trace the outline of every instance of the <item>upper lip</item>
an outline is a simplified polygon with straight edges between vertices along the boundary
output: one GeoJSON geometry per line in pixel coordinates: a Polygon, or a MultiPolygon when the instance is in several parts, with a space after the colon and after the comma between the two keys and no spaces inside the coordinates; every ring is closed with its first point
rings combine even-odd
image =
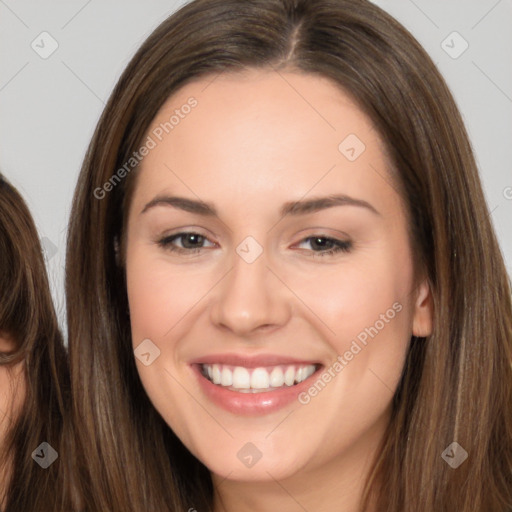
{"type": "Polygon", "coordinates": [[[199,357],[189,362],[192,364],[221,364],[251,368],[282,365],[309,365],[313,364],[317,365],[321,364],[317,360],[309,359],[309,360],[293,358],[288,356],[272,354],[248,355],[243,355],[231,353],[213,354],[199,357]]]}

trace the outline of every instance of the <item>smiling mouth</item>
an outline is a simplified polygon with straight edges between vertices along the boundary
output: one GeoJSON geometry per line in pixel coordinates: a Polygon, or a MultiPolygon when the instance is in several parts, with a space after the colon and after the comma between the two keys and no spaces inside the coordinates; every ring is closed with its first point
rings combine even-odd
{"type": "Polygon", "coordinates": [[[201,374],[208,380],[215,385],[233,391],[241,393],[260,393],[279,390],[297,385],[310,377],[319,369],[321,365],[315,364],[293,364],[269,366],[265,367],[248,368],[241,366],[237,366],[221,364],[200,364],[201,374]]]}

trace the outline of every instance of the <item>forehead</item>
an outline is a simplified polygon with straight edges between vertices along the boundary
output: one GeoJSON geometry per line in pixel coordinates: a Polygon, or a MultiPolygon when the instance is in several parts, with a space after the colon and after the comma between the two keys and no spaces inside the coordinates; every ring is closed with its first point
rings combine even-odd
{"type": "Polygon", "coordinates": [[[299,198],[314,188],[315,193],[330,193],[334,187],[345,193],[360,193],[363,185],[366,189],[367,198],[393,192],[382,177],[386,175],[388,165],[382,143],[370,120],[341,88],[326,78],[305,73],[268,70],[251,70],[210,76],[186,85],[167,100],[154,119],[146,134],[154,140],[155,146],[143,160],[141,166],[140,187],[148,193],[158,193],[175,182],[202,196],[228,193],[248,200],[260,196],[272,197],[285,193],[299,198]]]}

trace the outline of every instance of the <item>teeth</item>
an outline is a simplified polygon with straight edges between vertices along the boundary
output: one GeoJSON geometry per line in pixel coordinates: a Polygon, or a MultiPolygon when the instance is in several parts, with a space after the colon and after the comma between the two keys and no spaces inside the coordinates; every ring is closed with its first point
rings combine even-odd
{"type": "Polygon", "coordinates": [[[284,379],[285,383],[287,386],[291,386],[294,384],[295,378],[295,369],[293,366],[289,366],[286,370],[284,375],[284,379]]]}
{"type": "Polygon", "coordinates": [[[270,386],[275,387],[282,387],[284,384],[284,375],[282,369],[279,367],[275,367],[272,371],[270,375],[270,386]]]}
{"type": "Polygon", "coordinates": [[[233,383],[233,374],[228,368],[224,367],[223,368],[221,372],[221,380],[220,384],[223,386],[231,386],[233,383]]]}
{"type": "Polygon", "coordinates": [[[315,372],[315,365],[297,365],[275,366],[266,368],[262,367],[251,369],[243,367],[218,364],[202,364],[203,375],[216,385],[220,385],[235,391],[250,393],[255,392],[272,390],[286,386],[290,387],[305,380],[315,372]]]}
{"type": "Polygon", "coordinates": [[[305,380],[311,376],[315,371],[315,366],[313,365],[309,365],[304,369],[303,378],[302,380],[305,380]]]}
{"type": "Polygon", "coordinates": [[[251,389],[257,389],[268,388],[270,383],[270,377],[267,371],[263,368],[256,368],[253,372],[251,376],[251,389]]]}
{"type": "MultiPolygon", "coordinates": [[[[233,370],[232,377],[233,387],[240,389],[248,389],[251,387],[250,380],[250,376],[249,372],[246,368],[242,367],[235,367],[234,372],[233,370]]],[[[230,370],[226,368],[227,371],[231,371],[230,370]]]]}
{"type": "Polygon", "coordinates": [[[221,374],[220,367],[218,364],[214,364],[212,368],[212,380],[214,384],[220,384],[221,382],[221,374]]]}

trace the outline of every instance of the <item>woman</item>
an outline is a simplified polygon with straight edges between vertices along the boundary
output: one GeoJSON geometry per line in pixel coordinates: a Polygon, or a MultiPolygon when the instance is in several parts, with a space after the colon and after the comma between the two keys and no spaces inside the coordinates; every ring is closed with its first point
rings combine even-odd
{"type": "Polygon", "coordinates": [[[51,297],[43,255],[36,228],[26,204],[12,185],[0,174],[0,251],[2,262],[0,269],[0,332],[1,432],[0,447],[2,455],[1,511],[52,511],[71,509],[68,494],[69,460],[64,442],[65,413],[68,407],[69,384],[67,358],[51,297]]]}
{"type": "Polygon", "coordinates": [[[507,511],[512,509],[512,312],[507,274],[491,224],[468,137],[452,97],[434,64],[411,35],[381,9],[366,1],[195,0],[162,23],[134,56],[113,92],[90,145],[75,194],[67,257],[68,322],[81,498],[85,510],[254,510],[435,511],[507,511]]]}

